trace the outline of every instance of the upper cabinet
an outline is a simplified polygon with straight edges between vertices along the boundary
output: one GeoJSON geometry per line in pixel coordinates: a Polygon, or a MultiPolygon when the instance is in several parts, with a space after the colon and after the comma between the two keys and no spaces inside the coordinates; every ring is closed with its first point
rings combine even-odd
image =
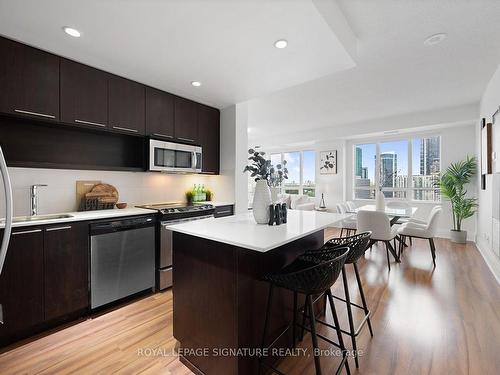
{"type": "Polygon", "coordinates": [[[108,124],[108,74],[99,70],[67,59],[61,58],[60,71],[60,88],[61,96],[60,100],[61,110],[61,121],[66,123],[96,128],[106,128],[108,124]]]}
{"type": "Polygon", "coordinates": [[[0,94],[0,111],[6,113],[46,120],[59,120],[59,57],[51,54],[4,38],[0,38],[0,86],[2,94],[0,94]]]}
{"type": "Polygon", "coordinates": [[[220,113],[218,109],[213,108],[203,105],[198,105],[198,132],[199,138],[202,148],[202,173],[219,174],[220,133],[220,113]]]}
{"type": "Polygon", "coordinates": [[[197,110],[198,104],[185,98],[175,97],[174,102],[175,109],[174,112],[175,134],[175,138],[182,142],[191,143],[198,143],[199,138],[198,137],[197,110]]]}
{"type": "Polygon", "coordinates": [[[124,133],[141,135],[145,135],[145,86],[138,83],[118,76],[110,75],[108,82],[108,116],[109,126],[112,130],[124,133]]]}
{"type": "Polygon", "coordinates": [[[146,134],[157,138],[161,138],[167,140],[172,140],[174,137],[174,96],[168,93],[150,87],[146,87],[146,134]]]}

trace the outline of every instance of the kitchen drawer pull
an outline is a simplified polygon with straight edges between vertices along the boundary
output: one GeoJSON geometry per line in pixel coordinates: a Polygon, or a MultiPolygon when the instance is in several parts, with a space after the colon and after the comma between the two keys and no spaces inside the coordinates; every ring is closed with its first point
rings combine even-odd
{"type": "Polygon", "coordinates": [[[89,125],[101,127],[106,127],[106,125],[104,124],[93,122],[83,120],[75,119],[76,124],[77,123],[89,125]]]}
{"type": "Polygon", "coordinates": [[[60,227],[48,228],[46,230],[47,232],[52,231],[67,230],[73,228],[70,226],[62,226],[64,227],[60,227]]]}
{"type": "Polygon", "coordinates": [[[192,139],[180,137],[177,138],[180,140],[192,142],[194,142],[194,140],[192,139]]]}
{"type": "Polygon", "coordinates": [[[32,115],[41,117],[54,119],[56,117],[53,115],[46,114],[35,112],[22,110],[16,109],[13,110],[18,113],[32,115]]]}
{"type": "Polygon", "coordinates": [[[159,133],[153,133],[153,135],[161,137],[170,138],[174,138],[174,137],[170,135],[166,135],[159,133]]]}
{"type": "Polygon", "coordinates": [[[136,133],[139,131],[135,129],[133,129],[128,128],[124,127],[114,126],[111,128],[118,130],[126,131],[136,133]]]}
{"type": "Polygon", "coordinates": [[[12,232],[12,235],[29,234],[32,233],[37,233],[43,231],[40,229],[36,229],[34,230],[20,231],[16,232],[12,232]]]}
{"type": "Polygon", "coordinates": [[[230,210],[227,210],[223,211],[218,211],[215,213],[220,214],[232,213],[232,211],[230,210]]]}

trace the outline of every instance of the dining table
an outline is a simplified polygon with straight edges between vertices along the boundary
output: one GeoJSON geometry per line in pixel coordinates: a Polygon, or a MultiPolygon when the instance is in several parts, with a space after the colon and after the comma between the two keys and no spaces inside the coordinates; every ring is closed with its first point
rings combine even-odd
{"type": "MultiPolygon", "coordinates": [[[[377,209],[376,205],[372,204],[367,204],[369,205],[364,205],[351,210],[348,210],[347,213],[357,214],[360,211],[381,211],[385,213],[389,217],[391,226],[398,223],[400,219],[408,219],[412,217],[415,213],[417,211],[417,207],[407,206],[409,207],[402,207],[386,206],[383,210],[377,209]]],[[[400,257],[396,252],[391,245],[390,251],[398,263],[400,261],[400,257]]],[[[402,245],[406,247],[406,243],[403,242],[402,245]]],[[[398,241],[402,240],[400,238],[396,237],[398,241]]],[[[369,245],[370,247],[373,243],[371,241],[369,245]]]]}

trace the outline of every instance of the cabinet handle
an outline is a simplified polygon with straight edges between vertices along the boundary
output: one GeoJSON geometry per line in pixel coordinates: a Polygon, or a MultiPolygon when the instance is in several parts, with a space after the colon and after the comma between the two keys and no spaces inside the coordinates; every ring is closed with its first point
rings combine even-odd
{"type": "Polygon", "coordinates": [[[37,229],[33,230],[21,231],[16,232],[12,232],[12,235],[29,234],[32,233],[36,233],[41,232],[41,229],[37,229]]]}
{"type": "Polygon", "coordinates": [[[104,124],[82,120],[75,119],[74,121],[77,123],[89,125],[101,127],[106,127],[106,125],[104,124]]]}
{"type": "Polygon", "coordinates": [[[30,115],[42,117],[47,118],[55,119],[55,116],[53,115],[46,114],[35,112],[28,111],[16,109],[13,110],[18,113],[30,115]]]}
{"type": "Polygon", "coordinates": [[[169,138],[173,139],[171,138],[175,138],[174,137],[170,135],[166,135],[159,133],[153,133],[153,135],[161,137],[169,138]]]}
{"type": "Polygon", "coordinates": [[[232,213],[232,211],[230,210],[227,210],[223,211],[218,211],[215,213],[220,214],[232,213]]]}
{"type": "Polygon", "coordinates": [[[118,130],[126,131],[136,133],[138,132],[138,130],[124,127],[114,126],[111,128],[118,130]]]}
{"type": "Polygon", "coordinates": [[[180,137],[177,138],[180,140],[188,141],[190,142],[194,142],[194,140],[192,139],[180,137]]]}
{"type": "Polygon", "coordinates": [[[60,227],[48,228],[46,230],[47,232],[52,231],[67,230],[73,228],[70,226],[62,226],[64,227],[60,227]]]}

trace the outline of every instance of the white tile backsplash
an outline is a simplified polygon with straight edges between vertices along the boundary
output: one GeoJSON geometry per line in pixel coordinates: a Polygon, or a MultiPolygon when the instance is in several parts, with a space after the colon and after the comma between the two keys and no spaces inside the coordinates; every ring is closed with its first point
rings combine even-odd
{"type": "MultiPolygon", "coordinates": [[[[140,172],[90,171],[50,169],[20,168],[8,168],[13,188],[14,212],[16,216],[29,214],[29,186],[35,184],[45,184],[49,186],[40,188],[39,209],[39,214],[46,214],[75,211],[77,209],[76,202],[76,180],[97,180],[111,184],[117,188],[120,196],[119,201],[126,202],[131,206],[139,204],[164,202],[169,201],[184,201],[184,192],[196,184],[203,184],[208,188],[215,189],[216,197],[223,187],[220,176],[188,175],[170,175],[158,173],[140,172]]],[[[0,191],[0,217],[5,217],[3,187],[0,191]]]]}

